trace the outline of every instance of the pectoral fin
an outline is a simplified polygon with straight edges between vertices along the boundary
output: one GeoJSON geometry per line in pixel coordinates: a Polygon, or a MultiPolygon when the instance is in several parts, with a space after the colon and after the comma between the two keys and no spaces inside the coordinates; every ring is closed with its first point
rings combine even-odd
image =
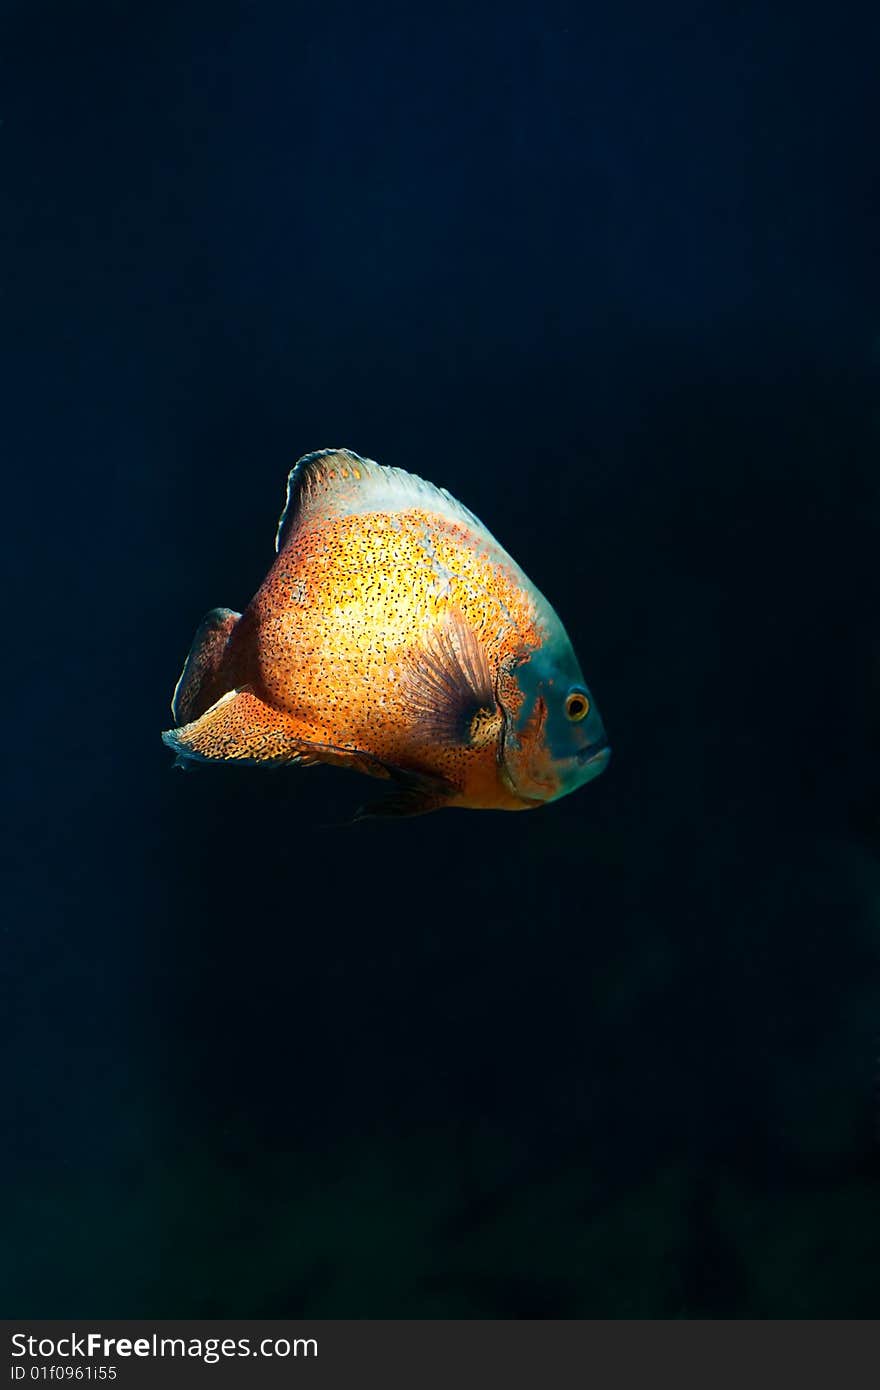
{"type": "Polygon", "coordinates": [[[485,647],[458,610],[449,610],[441,622],[421,642],[410,649],[400,663],[399,685],[406,698],[408,717],[414,730],[424,741],[441,745],[482,747],[498,737],[503,721],[496,701],[493,681],[485,647]]]}

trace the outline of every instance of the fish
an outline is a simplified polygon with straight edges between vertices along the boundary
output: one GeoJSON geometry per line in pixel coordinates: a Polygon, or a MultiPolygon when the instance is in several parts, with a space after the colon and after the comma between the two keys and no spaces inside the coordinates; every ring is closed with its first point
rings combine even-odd
{"type": "Polygon", "coordinates": [[[550,604],[476,516],[447,491],[397,467],[385,467],[346,448],[307,453],[290,471],[271,569],[244,613],[220,607],[206,614],[196,633],[171,702],[175,726],[161,735],[180,763],[227,762],[250,765],[339,765],[386,781],[388,793],[355,816],[408,816],[446,808],[525,811],[558,800],[598,776],[608,764],[611,745],[563,624],[550,604]]]}

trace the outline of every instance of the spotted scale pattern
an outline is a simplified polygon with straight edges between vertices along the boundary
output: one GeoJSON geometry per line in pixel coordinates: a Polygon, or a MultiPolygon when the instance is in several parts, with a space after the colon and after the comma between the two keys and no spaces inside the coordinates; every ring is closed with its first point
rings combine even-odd
{"type": "Polygon", "coordinates": [[[390,766],[442,780],[450,804],[518,809],[527,804],[506,781],[501,758],[504,721],[499,705],[473,710],[460,736],[437,738],[438,720],[424,717],[424,704],[436,697],[427,684],[424,701],[412,692],[439,633],[458,633],[458,651],[476,642],[493,689],[506,691],[505,717],[515,717],[523,696],[505,671],[542,643],[544,601],[514,562],[474,516],[443,491],[397,469],[385,469],[346,451],[328,451],[303,459],[291,475],[287,507],[278,530],[279,554],[262,585],[229,637],[209,687],[227,692],[220,702],[165,738],[178,752],[199,758],[256,762],[345,762],[380,776],[390,766]]]}

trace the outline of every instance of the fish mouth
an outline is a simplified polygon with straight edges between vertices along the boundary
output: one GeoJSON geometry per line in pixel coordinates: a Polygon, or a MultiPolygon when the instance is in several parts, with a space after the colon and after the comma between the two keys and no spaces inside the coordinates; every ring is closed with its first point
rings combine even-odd
{"type": "Polygon", "coordinates": [[[587,746],[576,754],[577,761],[580,766],[587,767],[600,764],[605,765],[610,760],[611,749],[608,737],[604,737],[599,741],[587,746]]]}

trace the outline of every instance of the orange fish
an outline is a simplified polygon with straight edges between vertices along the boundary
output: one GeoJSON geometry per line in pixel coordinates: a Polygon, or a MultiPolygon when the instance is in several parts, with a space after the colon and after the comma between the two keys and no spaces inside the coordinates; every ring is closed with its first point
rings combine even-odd
{"type": "Polygon", "coordinates": [[[570,792],[601,773],[611,756],[605,732],[562,623],[547,601],[475,516],[446,492],[398,468],[387,468],[341,448],[303,457],[289,474],[286,504],[278,526],[275,562],[244,614],[216,608],[201,623],[174,693],[172,711],[177,727],[162,736],[182,760],[233,761],[252,764],[335,764],[392,781],[392,794],[368,809],[368,815],[412,815],[446,806],[514,810],[533,808],[570,792]]]}

